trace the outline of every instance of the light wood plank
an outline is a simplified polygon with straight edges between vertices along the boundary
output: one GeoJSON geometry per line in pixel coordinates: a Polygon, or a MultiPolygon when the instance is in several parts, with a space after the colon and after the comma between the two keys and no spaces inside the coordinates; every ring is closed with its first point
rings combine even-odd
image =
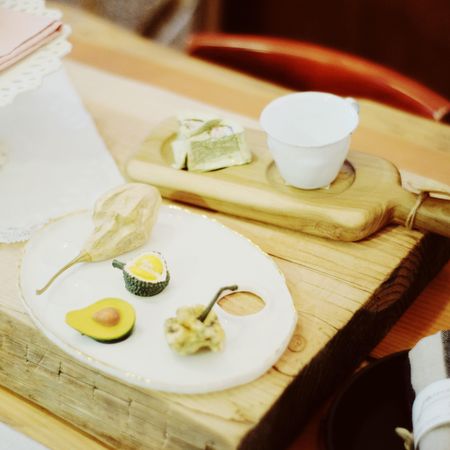
{"type": "Polygon", "coordinates": [[[106,450],[110,448],[96,440],[92,436],[82,433],[79,428],[76,428],[33,403],[0,386],[0,421],[27,435],[52,450],[67,448],[74,450],[106,450]]]}
{"type": "MultiPolygon", "coordinates": [[[[0,301],[1,358],[7,363],[0,375],[0,381],[10,388],[27,396],[110,445],[125,448],[148,447],[203,448],[209,443],[215,448],[234,448],[240,444],[244,448],[265,445],[269,448],[275,445],[275,437],[267,429],[277,430],[287,441],[298,429],[284,419],[288,412],[297,416],[299,423],[306,420],[310,411],[387,330],[425,282],[430,272],[422,272],[424,265],[432,272],[438,268],[446,256],[447,248],[439,238],[393,226],[359,243],[347,243],[322,239],[285,229],[218,213],[191,208],[216,219],[249,238],[272,256],[285,276],[299,315],[298,327],[288,349],[270,371],[252,383],[222,392],[202,395],[175,395],[131,387],[77,363],[48,342],[31,324],[19,301],[17,289],[17,269],[23,245],[0,246],[0,282],[6,294],[0,301]]],[[[126,133],[123,118],[105,97],[102,89],[120,91],[123,81],[92,70],[72,63],[69,72],[117,161],[133,151],[147,128],[144,113],[155,120],[162,110],[159,102],[148,102],[148,95],[160,95],[166,108],[177,108],[186,103],[184,99],[154,90],[149,94],[144,85],[134,87],[142,92],[130,110],[139,111],[126,117],[126,133]]]]}
{"type": "MultiPolygon", "coordinates": [[[[285,91],[271,85],[215,68],[205,63],[198,63],[136,37],[103,21],[64,7],[68,20],[74,27],[74,58],[107,70],[152,83],[221,107],[254,117],[269,100],[285,91]],[[181,78],[178,74],[179,69],[184,72],[181,78]]],[[[362,124],[354,139],[355,149],[387,157],[403,168],[449,183],[447,154],[449,149],[449,128],[369,102],[362,102],[362,124]]],[[[308,263],[304,268],[301,260],[296,263],[288,260],[301,256],[288,248],[284,249],[278,264],[289,274],[289,284],[302,299],[310,299],[303,307],[302,316],[315,318],[294,336],[289,352],[305,353],[302,357],[308,359],[309,337],[318,336],[318,347],[335,332],[335,327],[315,316],[320,306],[314,301],[317,296],[321,303],[328,301],[335,289],[344,306],[340,308],[331,305],[337,324],[345,323],[348,313],[345,309],[354,302],[354,294],[347,295],[347,287],[358,292],[368,274],[359,275],[361,282],[355,286],[347,282],[344,289],[332,284],[328,289],[323,286],[323,275],[318,268],[320,256],[314,254],[314,246],[307,243],[308,263]],[[300,273],[290,272],[291,265],[300,267],[300,273]],[[305,276],[309,281],[303,286],[301,282],[305,276]]],[[[3,363],[7,361],[22,367],[31,364],[36,366],[47,344],[34,332],[17,299],[15,270],[2,270],[0,274],[0,282],[2,286],[1,323],[7,327],[1,339],[0,373],[6,376],[3,363]],[[31,339],[31,347],[19,341],[5,341],[4,336],[14,335],[13,331],[22,325],[26,327],[21,334],[31,339]],[[27,363],[27,354],[31,363],[27,363]]],[[[46,382],[58,374],[63,383],[83,378],[100,385],[99,402],[105,410],[110,399],[114,404],[123,405],[119,400],[128,401],[131,394],[139,395],[128,388],[115,389],[114,381],[89,372],[86,368],[68,361],[61,365],[65,355],[52,356],[52,351],[42,359],[42,367],[28,374],[41,380],[41,391],[37,388],[29,395],[36,401],[46,403],[61,414],[61,406],[55,398],[46,399],[45,385],[49,391],[55,386],[46,382]],[[112,391],[117,401],[108,396],[112,391]]],[[[430,302],[435,306],[431,317],[424,314],[429,304],[416,302],[407,319],[412,323],[423,317],[423,323],[414,330],[404,326],[396,327],[376,356],[409,342],[437,326],[450,323],[448,310],[437,305],[449,305],[448,266],[444,275],[439,275],[418,300],[423,301],[430,294],[430,302]]],[[[204,408],[207,415],[218,409],[225,418],[237,418],[245,424],[252,416],[248,417],[248,409],[240,410],[225,399],[215,396],[211,412],[207,407],[210,403],[194,398],[171,399],[172,404],[178,405],[171,416],[204,408]]],[[[401,230],[384,246],[384,235],[365,244],[374,250],[382,242],[389,257],[395,259],[398,250],[403,252],[420,241],[420,234],[402,235],[401,230]]],[[[37,421],[34,437],[38,440],[47,434],[48,424],[52,425],[54,439],[47,443],[51,448],[62,448],[57,444],[64,441],[63,422],[53,421],[41,412],[42,422],[37,421]]],[[[415,288],[406,295],[410,300],[425,281],[420,270],[412,270],[424,253],[435,252],[440,245],[430,246],[425,242],[425,251],[418,246],[418,253],[412,254],[412,266],[406,262],[407,271],[416,282],[415,288]]],[[[182,434],[187,430],[177,418],[163,442],[169,447],[188,446],[182,434]]],[[[134,429],[141,435],[155,428],[146,424],[146,412],[137,401],[132,408],[134,429]]],[[[21,250],[21,246],[0,246],[1,267],[14,267],[21,250]]],[[[92,431],[104,440],[114,443],[112,425],[108,428],[103,425],[92,431]]],[[[97,109],[96,119],[103,132],[114,125],[110,115],[108,120],[103,122],[101,111],[97,109]]],[[[7,420],[14,408],[18,410],[21,400],[13,398],[3,420],[7,420]]],[[[165,398],[154,398],[151,404],[154,409],[162,408],[165,398]]],[[[292,367],[289,361],[280,361],[280,366],[288,375],[292,367]]],[[[286,375],[280,374],[272,383],[284,386],[286,375]]],[[[383,250],[370,254],[377,262],[382,258],[383,250]]],[[[68,401],[80,392],[77,388],[68,391],[68,401]]],[[[17,389],[22,389],[20,369],[17,373],[17,389]]],[[[245,231],[251,234],[254,224],[244,224],[245,231]]],[[[270,233],[266,238],[268,250],[274,238],[270,233]]],[[[89,104],[89,91],[81,94],[89,104]]],[[[130,446],[139,444],[129,435],[130,446]]],[[[392,296],[385,292],[384,298],[392,301],[392,296]]],[[[333,378],[342,377],[342,373],[333,373],[333,378]]],[[[280,403],[289,410],[290,403],[280,403]]],[[[220,427],[223,423],[216,421],[213,425],[220,427]]],[[[76,407],[68,414],[77,414],[76,407]]],[[[108,420],[107,411],[103,411],[104,417],[108,420]]],[[[307,440],[308,444],[313,445],[314,440],[307,440]]],[[[18,420],[15,426],[25,423],[18,420]]]]}

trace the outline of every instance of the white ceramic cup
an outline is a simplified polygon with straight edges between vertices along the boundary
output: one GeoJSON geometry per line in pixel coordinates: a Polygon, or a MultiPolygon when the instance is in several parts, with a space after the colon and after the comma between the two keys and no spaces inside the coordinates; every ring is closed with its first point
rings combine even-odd
{"type": "Polygon", "coordinates": [[[262,112],[260,119],[261,126],[268,136],[268,145],[277,166],[283,178],[287,184],[304,189],[314,189],[328,186],[337,176],[347,155],[350,144],[351,134],[357,126],[359,121],[357,102],[351,98],[343,98],[329,93],[319,92],[301,92],[279,97],[267,105],[262,112]]]}

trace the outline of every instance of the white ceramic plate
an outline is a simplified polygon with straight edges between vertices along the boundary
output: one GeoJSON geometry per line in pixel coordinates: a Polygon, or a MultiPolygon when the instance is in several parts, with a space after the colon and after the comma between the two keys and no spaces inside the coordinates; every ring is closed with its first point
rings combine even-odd
{"type": "Polygon", "coordinates": [[[72,356],[88,365],[119,378],[128,383],[159,390],[183,393],[198,393],[220,390],[248,382],[265,373],[277,360],[288,344],[296,324],[296,313],[283,276],[271,259],[247,239],[220,224],[205,217],[178,208],[163,206],[149,242],[143,247],[118,258],[124,262],[145,251],[152,250],[161,252],[166,259],[171,278],[169,285],[162,293],[154,297],[144,298],[133,295],[125,289],[121,271],[112,268],[111,261],[81,264],[73,268],[54,283],[44,295],[37,296],[34,291],[43,285],[56,270],[78,254],[92,227],[91,216],[88,212],[73,214],[51,223],[35,234],[25,247],[20,274],[20,286],[25,305],[34,321],[50,340],[72,356]],[[197,303],[207,304],[220,287],[237,283],[240,290],[253,291],[265,301],[265,307],[256,314],[245,316],[232,316],[216,305],[215,309],[226,333],[225,349],[219,353],[205,352],[189,356],[178,356],[167,346],[163,330],[164,320],[173,315],[178,307],[197,303]],[[119,297],[131,303],[135,307],[137,318],[134,332],[127,340],[113,344],[102,344],[80,334],[65,324],[65,316],[68,311],[86,306],[104,297],[119,297]]]}

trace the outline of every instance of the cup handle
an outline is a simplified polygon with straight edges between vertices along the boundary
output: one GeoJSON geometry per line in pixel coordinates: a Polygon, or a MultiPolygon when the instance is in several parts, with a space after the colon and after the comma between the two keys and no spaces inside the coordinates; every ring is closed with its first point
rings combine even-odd
{"type": "Polygon", "coordinates": [[[360,110],[359,104],[354,98],[350,97],[346,97],[345,100],[347,102],[353,107],[357,114],[359,114],[359,110],[360,110]]]}

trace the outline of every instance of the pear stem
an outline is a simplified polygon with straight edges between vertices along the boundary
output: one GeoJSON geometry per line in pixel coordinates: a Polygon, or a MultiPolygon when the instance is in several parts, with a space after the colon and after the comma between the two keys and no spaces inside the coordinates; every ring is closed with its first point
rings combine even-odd
{"type": "Polygon", "coordinates": [[[36,294],[39,295],[43,294],[50,286],[56,279],[58,277],[69,268],[78,263],[85,262],[89,261],[89,255],[86,253],[82,253],[75,258],[69,262],[64,266],[55,274],[52,277],[47,283],[45,286],[40,289],[36,289],[36,294]]]}
{"type": "Polygon", "coordinates": [[[208,305],[202,313],[197,319],[202,322],[204,322],[215,304],[219,298],[223,291],[228,290],[234,291],[238,289],[238,285],[231,285],[233,286],[229,286],[223,287],[218,291],[213,299],[208,305]]]}

